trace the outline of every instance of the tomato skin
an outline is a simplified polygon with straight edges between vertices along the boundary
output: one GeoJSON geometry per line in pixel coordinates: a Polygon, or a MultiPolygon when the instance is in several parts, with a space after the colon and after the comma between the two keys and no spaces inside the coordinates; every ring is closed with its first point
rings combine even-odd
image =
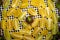
{"type": "Polygon", "coordinates": [[[28,23],[32,23],[33,21],[33,20],[32,16],[28,16],[26,19],[27,24],[28,23]]]}

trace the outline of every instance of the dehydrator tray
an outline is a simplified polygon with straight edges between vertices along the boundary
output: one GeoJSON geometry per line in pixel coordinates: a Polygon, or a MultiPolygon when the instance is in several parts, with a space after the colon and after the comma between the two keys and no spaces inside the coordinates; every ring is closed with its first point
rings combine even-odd
{"type": "Polygon", "coordinates": [[[1,35],[3,35],[3,37],[7,40],[52,40],[53,39],[53,35],[57,34],[58,30],[58,25],[60,25],[60,24],[57,20],[59,16],[58,15],[58,10],[55,6],[55,2],[50,0],[4,0],[3,2],[3,6],[0,6],[0,11],[1,9],[0,15],[1,27],[0,32],[1,30],[1,35]]]}

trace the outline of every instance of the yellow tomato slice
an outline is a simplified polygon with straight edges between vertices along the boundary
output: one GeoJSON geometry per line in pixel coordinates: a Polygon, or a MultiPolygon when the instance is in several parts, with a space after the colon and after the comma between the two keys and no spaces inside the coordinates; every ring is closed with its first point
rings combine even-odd
{"type": "Polygon", "coordinates": [[[38,14],[37,13],[35,9],[31,8],[29,8],[28,11],[29,14],[34,16],[38,14]]]}

